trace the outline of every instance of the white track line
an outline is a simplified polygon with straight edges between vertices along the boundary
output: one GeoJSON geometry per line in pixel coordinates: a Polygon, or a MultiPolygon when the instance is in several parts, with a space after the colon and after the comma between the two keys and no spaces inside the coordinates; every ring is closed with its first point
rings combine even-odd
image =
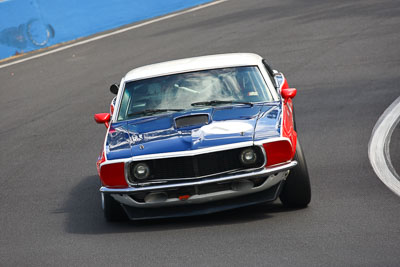
{"type": "Polygon", "coordinates": [[[207,4],[201,5],[179,12],[171,14],[154,19],[138,24],[128,27],[111,32],[101,35],[96,36],[91,38],[74,43],[63,46],[55,49],[18,60],[13,61],[2,65],[0,65],[0,69],[3,68],[20,63],[51,54],[71,48],[77,46],[92,42],[98,40],[111,36],[135,29],[151,24],[182,15],[215,5],[228,1],[229,0],[218,0],[207,4]]]}
{"type": "Polygon", "coordinates": [[[389,146],[392,134],[400,119],[400,97],[398,97],[385,111],[381,116],[374,127],[368,147],[368,153],[371,164],[375,172],[385,185],[389,187],[393,192],[400,196],[400,178],[393,166],[391,162],[389,150],[389,146]]]}

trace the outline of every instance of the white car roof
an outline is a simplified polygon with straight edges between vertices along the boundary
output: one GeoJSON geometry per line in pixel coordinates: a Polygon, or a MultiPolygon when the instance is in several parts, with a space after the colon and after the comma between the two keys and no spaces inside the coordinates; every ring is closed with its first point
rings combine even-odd
{"type": "Polygon", "coordinates": [[[143,66],[132,70],[127,73],[125,77],[125,81],[129,81],[166,75],[177,73],[187,72],[199,70],[220,68],[229,67],[242,66],[257,65],[261,64],[262,59],[259,55],[251,53],[232,53],[226,54],[210,55],[176,60],[143,66]]]}

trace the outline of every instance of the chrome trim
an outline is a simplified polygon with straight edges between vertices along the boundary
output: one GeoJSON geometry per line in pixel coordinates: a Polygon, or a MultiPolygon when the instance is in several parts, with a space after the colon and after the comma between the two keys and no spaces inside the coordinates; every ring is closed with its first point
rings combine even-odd
{"type": "Polygon", "coordinates": [[[280,141],[287,141],[292,145],[291,141],[288,137],[284,137],[280,136],[282,137],[276,137],[254,141],[254,145],[262,145],[268,143],[280,141]]]}
{"type": "Polygon", "coordinates": [[[156,185],[141,187],[117,188],[110,188],[102,186],[100,189],[100,192],[111,194],[126,194],[159,190],[179,188],[190,186],[202,185],[243,179],[263,177],[285,171],[291,169],[297,165],[297,161],[291,161],[291,162],[284,164],[278,166],[265,168],[252,172],[242,173],[221,177],[190,182],[182,183],[168,184],[156,185]]]}
{"type": "Polygon", "coordinates": [[[121,99],[123,95],[123,91],[125,91],[125,77],[122,77],[121,82],[120,80],[120,85],[119,90],[117,95],[116,104],[114,108],[114,112],[111,119],[111,122],[117,122],[117,120],[119,113],[120,109],[120,105],[121,99]]]}
{"type": "Polygon", "coordinates": [[[260,185],[256,187],[245,189],[238,191],[230,189],[225,190],[221,191],[203,194],[199,195],[199,194],[192,195],[189,199],[185,200],[181,200],[178,198],[169,198],[164,201],[152,203],[139,202],[135,200],[127,194],[111,194],[112,197],[117,201],[125,205],[143,208],[153,207],[160,207],[181,205],[194,204],[204,203],[209,201],[213,201],[235,197],[254,193],[266,190],[271,187],[277,184],[286,178],[289,174],[289,170],[285,170],[276,174],[269,175],[265,181],[260,185]]]}
{"type": "Polygon", "coordinates": [[[255,144],[254,142],[254,146],[258,146],[261,147],[261,150],[263,154],[264,158],[264,166],[266,166],[268,161],[265,149],[264,148],[263,144],[255,144]]]}
{"type": "MultiPolygon", "coordinates": [[[[247,147],[251,147],[255,146],[259,147],[264,158],[264,160],[260,167],[253,168],[247,169],[235,169],[222,172],[218,173],[215,173],[207,175],[195,177],[179,178],[170,178],[150,180],[150,181],[138,183],[132,183],[129,178],[130,176],[130,164],[135,161],[131,161],[125,162],[124,169],[125,179],[128,185],[131,186],[145,186],[153,184],[157,184],[171,182],[177,182],[191,180],[200,179],[217,176],[224,174],[229,174],[227,173],[233,174],[239,172],[249,172],[262,169],[267,163],[267,158],[265,150],[262,144],[260,145],[252,145],[247,147]]],[[[148,160],[159,159],[157,158],[152,158],[154,159],[150,159],[148,160]]],[[[201,155],[199,154],[195,154],[197,155],[192,155],[194,156],[201,155]]],[[[226,150],[222,150],[220,151],[225,151],[226,150]]],[[[212,153],[214,152],[209,152],[212,153]]]]}

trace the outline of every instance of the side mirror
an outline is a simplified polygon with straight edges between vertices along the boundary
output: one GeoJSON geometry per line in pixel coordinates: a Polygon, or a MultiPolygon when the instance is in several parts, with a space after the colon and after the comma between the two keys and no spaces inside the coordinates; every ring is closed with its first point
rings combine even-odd
{"type": "Polygon", "coordinates": [[[119,86],[118,84],[112,84],[110,87],[110,89],[111,93],[116,94],[118,94],[119,86]]]}
{"type": "Polygon", "coordinates": [[[99,113],[94,115],[94,120],[98,123],[100,123],[98,124],[104,123],[107,129],[109,126],[109,122],[111,117],[109,113],[99,113]]]}
{"type": "Polygon", "coordinates": [[[290,98],[290,99],[295,97],[297,93],[297,89],[295,88],[287,88],[283,89],[282,87],[281,93],[282,97],[286,100],[290,98]]]}

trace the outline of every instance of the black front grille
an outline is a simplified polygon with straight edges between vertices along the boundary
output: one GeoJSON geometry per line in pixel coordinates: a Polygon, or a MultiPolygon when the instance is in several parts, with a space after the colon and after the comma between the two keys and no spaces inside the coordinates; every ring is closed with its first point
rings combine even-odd
{"type": "Polygon", "coordinates": [[[144,181],[137,181],[134,177],[133,172],[135,165],[141,162],[146,163],[150,169],[150,176],[145,180],[172,179],[187,178],[202,177],[234,170],[248,169],[262,167],[265,159],[260,147],[256,146],[252,146],[257,156],[257,160],[254,164],[246,165],[242,164],[240,160],[240,154],[244,149],[248,149],[249,147],[235,149],[190,156],[171,158],[149,160],[137,162],[132,162],[130,166],[130,178],[131,182],[146,182],[144,181]]]}

